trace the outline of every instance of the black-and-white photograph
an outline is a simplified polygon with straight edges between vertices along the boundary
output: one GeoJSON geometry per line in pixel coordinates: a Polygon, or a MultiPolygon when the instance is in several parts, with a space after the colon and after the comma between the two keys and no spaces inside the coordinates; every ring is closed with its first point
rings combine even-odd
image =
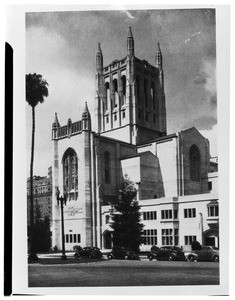
{"type": "Polygon", "coordinates": [[[221,227],[221,205],[219,190],[220,158],[218,152],[218,133],[219,113],[217,100],[229,103],[229,99],[219,99],[217,58],[218,28],[216,6],[185,8],[163,8],[99,9],[31,10],[25,11],[25,97],[24,102],[26,131],[25,190],[27,194],[27,210],[25,217],[27,276],[28,288],[42,288],[147,287],[182,287],[191,287],[193,294],[217,294],[224,280],[221,276],[223,257],[221,253],[223,226],[221,227]],[[203,290],[209,286],[209,293],[203,290]]]}

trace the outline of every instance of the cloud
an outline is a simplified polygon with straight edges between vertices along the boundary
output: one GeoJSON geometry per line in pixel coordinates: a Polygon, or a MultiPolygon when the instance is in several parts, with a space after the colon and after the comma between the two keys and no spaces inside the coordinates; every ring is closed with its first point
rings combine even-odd
{"type": "Polygon", "coordinates": [[[215,60],[205,60],[202,62],[202,66],[199,72],[193,80],[194,84],[203,86],[207,92],[209,104],[214,108],[217,104],[217,92],[216,73],[216,64],[215,60]]]}
{"type": "Polygon", "coordinates": [[[197,74],[194,80],[194,83],[200,85],[205,85],[207,81],[207,75],[204,73],[200,73],[198,74],[197,74]]]}
{"type": "Polygon", "coordinates": [[[192,119],[187,122],[185,122],[185,128],[188,128],[193,126],[197,128],[199,130],[210,130],[214,127],[213,126],[217,124],[217,119],[215,117],[207,115],[203,115],[203,116],[198,117],[194,119],[192,119]]]}

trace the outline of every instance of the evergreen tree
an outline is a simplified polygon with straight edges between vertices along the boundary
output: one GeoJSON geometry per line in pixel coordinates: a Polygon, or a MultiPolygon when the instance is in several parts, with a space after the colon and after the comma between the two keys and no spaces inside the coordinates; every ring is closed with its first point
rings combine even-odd
{"type": "Polygon", "coordinates": [[[111,227],[113,230],[113,245],[125,247],[136,252],[139,252],[139,245],[143,242],[142,231],[144,225],[140,223],[140,207],[135,199],[137,192],[132,181],[125,177],[119,188],[119,198],[117,204],[114,205],[115,212],[112,218],[112,222],[111,227]]]}

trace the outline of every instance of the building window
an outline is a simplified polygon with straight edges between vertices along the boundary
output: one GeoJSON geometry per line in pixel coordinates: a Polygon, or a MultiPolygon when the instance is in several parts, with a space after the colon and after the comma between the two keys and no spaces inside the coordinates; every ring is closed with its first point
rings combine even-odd
{"type": "Polygon", "coordinates": [[[208,190],[211,191],[212,189],[212,182],[210,180],[208,183],[208,190]]]}
{"type": "Polygon", "coordinates": [[[138,112],[138,118],[141,119],[141,114],[142,114],[140,110],[138,112]]]}
{"type": "Polygon", "coordinates": [[[185,241],[185,245],[191,245],[192,243],[193,242],[197,240],[196,236],[186,236],[184,237],[185,241]]]}
{"type": "Polygon", "coordinates": [[[126,116],[125,111],[123,111],[122,114],[122,115],[123,120],[126,116]]]}
{"type": "Polygon", "coordinates": [[[192,208],[188,209],[184,209],[184,218],[195,218],[196,216],[196,208],[192,208]]]}
{"type": "Polygon", "coordinates": [[[114,79],[113,82],[113,86],[114,100],[114,107],[117,107],[119,98],[118,93],[118,88],[117,79],[114,79]]]}
{"type": "Polygon", "coordinates": [[[67,192],[69,201],[73,199],[75,201],[77,196],[76,193],[78,190],[78,161],[76,152],[73,149],[69,148],[65,153],[63,157],[63,181],[64,191],[66,191],[67,192]]]}
{"type": "Polygon", "coordinates": [[[105,85],[106,89],[106,93],[105,106],[105,110],[108,110],[108,104],[110,100],[110,95],[109,82],[106,82],[105,85]]]}
{"type": "Polygon", "coordinates": [[[104,155],[104,162],[105,178],[105,183],[110,183],[110,154],[107,150],[104,155]]]}
{"type": "Polygon", "coordinates": [[[153,117],[153,121],[156,125],[156,121],[157,119],[155,115],[153,117]]]}
{"type": "Polygon", "coordinates": [[[126,77],[124,74],[121,78],[121,82],[122,86],[123,96],[122,105],[124,105],[126,101],[126,77]]]}
{"type": "Polygon", "coordinates": [[[172,210],[161,210],[161,219],[172,219],[172,210]]]}
{"type": "Polygon", "coordinates": [[[219,206],[217,205],[208,205],[207,209],[208,211],[208,217],[218,217],[219,215],[219,206]]]}
{"type": "Polygon", "coordinates": [[[147,212],[143,212],[143,220],[156,220],[157,218],[157,211],[149,211],[147,212]]]}
{"type": "Polygon", "coordinates": [[[106,121],[107,125],[109,122],[109,118],[110,117],[106,116],[106,121]]]}
{"type": "Polygon", "coordinates": [[[162,246],[164,246],[169,245],[169,246],[173,245],[173,229],[162,229],[162,246]]]}
{"type": "Polygon", "coordinates": [[[80,243],[81,240],[80,235],[81,234],[65,234],[65,243],[80,243]]]}
{"type": "Polygon", "coordinates": [[[179,230],[180,229],[176,228],[174,230],[174,245],[177,246],[179,245],[179,230]]]}
{"type": "Polygon", "coordinates": [[[114,121],[117,121],[117,113],[115,113],[114,116],[114,121]]]}
{"type": "Polygon", "coordinates": [[[191,146],[189,152],[190,171],[190,180],[193,181],[200,181],[200,154],[199,149],[195,144],[191,146]]]}
{"type": "Polygon", "coordinates": [[[148,230],[143,230],[144,244],[147,245],[157,245],[157,230],[155,229],[146,229],[148,230]]]}

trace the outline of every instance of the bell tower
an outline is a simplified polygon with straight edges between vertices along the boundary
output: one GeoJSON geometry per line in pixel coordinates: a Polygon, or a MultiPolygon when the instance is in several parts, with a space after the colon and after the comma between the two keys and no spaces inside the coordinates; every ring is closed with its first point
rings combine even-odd
{"type": "Polygon", "coordinates": [[[127,48],[125,57],[121,59],[116,59],[107,65],[103,66],[103,54],[99,43],[96,57],[96,119],[97,133],[112,138],[118,139],[135,145],[161,136],[166,135],[166,115],[165,104],[164,85],[163,60],[159,43],[155,58],[155,67],[145,60],[141,60],[135,56],[135,43],[131,28],[129,27],[127,35],[127,48]]]}

